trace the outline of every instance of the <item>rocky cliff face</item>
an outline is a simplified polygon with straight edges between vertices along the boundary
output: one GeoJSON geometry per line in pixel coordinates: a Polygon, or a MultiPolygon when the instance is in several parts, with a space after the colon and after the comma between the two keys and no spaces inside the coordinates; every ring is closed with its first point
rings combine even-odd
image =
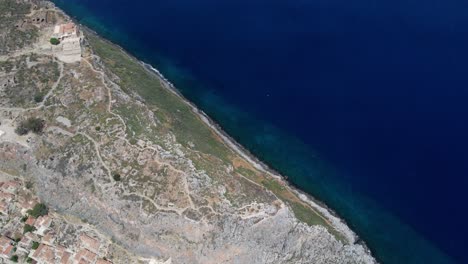
{"type": "MultiPolygon", "coordinates": [[[[58,10],[32,3],[1,0],[3,5],[26,5],[30,8],[27,14],[18,15],[18,20],[40,12],[54,12],[53,22],[26,25],[39,34],[34,39],[25,38],[21,45],[8,49],[0,61],[0,76],[6,76],[15,81],[0,87],[0,129],[4,135],[0,136],[0,171],[32,181],[39,198],[63,215],[73,215],[93,225],[101,232],[143,260],[178,263],[374,263],[373,259],[363,246],[357,244],[331,220],[302,200],[281,180],[253,165],[227,144],[220,135],[204,122],[193,107],[172,91],[167,83],[117,47],[90,33],[86,34],[82,46],[82,60],[77,63],[65,63],[57,60],[54,53],[44,47],[52,27],[65,16],[58,10]],[[18,136],[13,131],[20,121],[34,116],[46,122],[43,133],[18,136]],[[27,78],[19,78],[21,72],[31,73],[27,78]]],[[[1,28],[2,36],[8,38],[19,30],[12,21],[10,29],[1,28]]],[[[0,17],[15,17],[2,7],[0,17]]]]}

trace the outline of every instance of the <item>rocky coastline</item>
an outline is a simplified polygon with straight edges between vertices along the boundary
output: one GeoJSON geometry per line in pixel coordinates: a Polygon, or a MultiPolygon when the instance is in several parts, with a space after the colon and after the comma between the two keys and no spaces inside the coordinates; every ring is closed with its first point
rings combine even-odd
{"type": "MultiPolygon", "coordinates": [[[[193,112],[218,135],[222,138],[225,143],[233,150],[240,155],[256,168],[276,178],[295,193],[300,199],[319,211],[331,222],[336,229],[343,233],[350,244],[360,244],[365,250],[366,254],[373,255],[371,250],[367,245],[348,225],[345,219],[340,218],[339,214],[322,202],[314,197],[310,194],[303,191],[298,187],[292,184],[285,175],[281,174],[262,161],[223,130],[221,126],[212,119],[204,112],[182,94],[172,82],[163,75],[158,69],[147,63],[135,57],[121,46],[108,40],[103,38],[104,41],[119,48],[120,50],[139,63],[150,73],[156,76],[164,83],[164,87],[178,97],[185,103],[190,106],[193,112]]],[[[99,33],[83,24],[79,25],[91,34],[99,35],[99,33]]],[[[375,258],[374,263],[379,263],[375,258]]]]}
{"type": "MultiPolygon", "coordinates": [[[[0,130],[5,133],[0,138],[0,174],[9,175],[28,187],[42,203],[58,214],[77,219],[80,226],[89,225],[96,228],[96,237],[103,237],[110,246],[117,245],[127,253],[121,255],[96,252],[101,258],[107,257],[114,263],[322,263],[359,263],[372,264],[377,262],[367,247],[337,214],[292,184],[234,140],[213,120],[181,94],[158,70],[134,57],[122,48],[75,21],[48,1],[25,0],[22,4],[14,0],[7,0],[11,7],[20,6],[24,12],[16,14],[17,7],[8,11],[9,24],[1,33],[11,39],[12,34],[19,36],[27,30],[33,33],[24,40],[24,45],[1,50],[0,75],[12,80],[2,86],[0,102],[0,130]],[[51,36],[58,36],[65,43],[58,45],[52,43],[51,36]],[[72,44],[73,57],[69,57],[70,37],[80,39],[72,44]]],[[[40,260],[42,255],[33,251],[19,258],[26,260],[29,254],[40,260]]],[[[80,259],[81,255],[71,247],[70,255],[80,259]]],[[[97,255],[88,254],[93,264],[97,263],[97,255]]],[[[43,245],[40,250],[54,250],[43,245]]],[[[70,236],[77,236],[72,230],[70,236]]]]}

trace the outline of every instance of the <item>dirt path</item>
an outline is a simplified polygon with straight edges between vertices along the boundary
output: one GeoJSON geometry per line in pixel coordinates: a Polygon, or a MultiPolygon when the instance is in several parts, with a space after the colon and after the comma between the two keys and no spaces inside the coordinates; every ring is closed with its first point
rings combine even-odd
{"type": "Polygon", "coordinates": [[[44,107],[45,103],[49,97],[51,97],[55,91],[64,75],[64,65],[62,62],[58,61],[59,67],[59,76],[57,80],[53,85],[52,87],[44,97],[42,101],[36,106],[28,108],[12,107],[0,107],[0,110],[9,111],[15,111],[22,112],[34,110],[38,110],[44,107]]]}

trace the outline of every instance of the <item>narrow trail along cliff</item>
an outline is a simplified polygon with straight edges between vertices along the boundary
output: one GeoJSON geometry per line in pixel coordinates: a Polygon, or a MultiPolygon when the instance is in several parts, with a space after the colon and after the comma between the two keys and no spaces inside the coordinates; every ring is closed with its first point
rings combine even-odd
{"type": "Polygon", "coordinates": [[[3,44],[0,54],[0,94],[0,172],[32,184],[35,195],[61,217],[75,219],[75,225],[84,226],[108,239],[108,243],[117,245],[126,253],[112,255],[107,261],[116,263],[376,263],[364,245],[356,244],[354,234],[342,221],[314,203],[302,197],[280,177],[258,167],[207,121],[194,106],[172,90],[171,85],[113,44],[84,29],[74,29],[73,36],[80,40],[81,58],[75,61],[76,43],[68,44],[65,37],[59,47],[52,47],[49,40],[57,26],[64,25],[71,29],[69,18],[47,1],[26,1],[22,4],[9,0],[4,0],[17,9],[2,9],[0,16],[12,20],[9,28],[1,28],[2,41],[15,36],[23,36],[22,45],[3,44]],[[43,120],[45,126],[41,133],[17,135],[14,131],[19,124],[32,118],[43,120]],[[68,45],[74,50],[72,55],[67,54],[68,45]]]}

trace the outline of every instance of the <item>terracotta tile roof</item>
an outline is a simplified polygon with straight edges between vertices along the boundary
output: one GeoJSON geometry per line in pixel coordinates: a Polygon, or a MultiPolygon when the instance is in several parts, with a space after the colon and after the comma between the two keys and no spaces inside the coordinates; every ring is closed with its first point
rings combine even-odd
{"type": "Polygon", "coordinates": [[[20,185],[18,182],[14,181],[9,181],[11,182],[4,182],[1,187],[2,190],[6,192],[8,192],[14,194],[20,185]]]}
{"type": "Polygon", "coordinates": [[[26,249],[29,249],[32,244],[33,241],[37,241],[39,240],[37,236],[34,234],[30,232],[28,232],[23,236],[18,244],[20,246],[26,249]]]}
{"type": "Polygon", "coordinates": [[[55,234],[54,234],[50,232],[48,233],[43,237],[42,242],[46,244],[53,244],[53,243],[55,239],[55,234]]]}
{"type": "Polygon", "coordinates": [[[26,224],[27,224],[31,226],[33,226],[36,220],[34,217],[30,216],[29,216],[25,223],[26,224]]]}
{"type": "Polygon", "coordinates": [[[36,249],[36,250],[32,256],[32,258],[41,263],[55,263],[55,256],[54,249],[50,246],[42,244],[36,249]]]}
{"type": "Polygon", "coordinates": [[[10,202],[14,197],[14,195],[10,193],[5,193],[7,192],[0,191],[0,200],[7,202],[10,202]]]}
{"type": "Polygon", "coordinates": [[[71,254],[70,252],[67,252],[65,247],[58,245],[60,246],[57,246],[55,250],[56,250],[56,257],[57,255],[60,259],[60,263],[62,264],[66,264],[70,262],[69,261],[71,254]]]}
{"type": "Polygon", "coordinates": [[[33,209],[33,207],[39,202],[35,199],[33,199],[27,200],[22,197],[20,197],[19,200],[19,204],[22,209],[25,210],[33,209]]]}
{"type": "Polygon", "coordinates": [[[43,244],[40,244],[38,248],[37,248],[32,256],[32,258],[37,258],[40,254],[40,253],[42,250],[44,246],[43,244]]]}
{"type": "Polygon", "coordinates": [[[96,261],[97,256],[96,254],[86,249],[82,249],[75,255],[74,259],[76,262],[86,264],[94,263],[95,259],[96,261]]]}
{"type": "Polygon", "coordinates": [[[95,239],[88,236],[89,235],[82,234],[80,237],[83,247],[87,248],[87,249],[92,251],[96,253],[99,251],[100,243],[99,241],[95,239]]]}
{"type": "Polygon", "coordinates": [[[67,264],[71,262],[69,261],[70,259],[71,253],[67,252],[63,252],[61,256],[61,262],[59,263],[63,264],[67,264]]]}
{"type": "Polygon", "coordinates": [[[12,240],[4,236],[1,236],[0,239],[0,247],[11,243],[12,241],[12,240]]]}
{"type": "Polygon", "coordinates": [[[2,255],[6,256],[10,256],[12,252],[14,247],[13,245],[10,245],[6,247],[2,253],[2,255]]]}
{"type": "Polygon", "coordinates": [[[0,201],[0,212],[4,214],[8,214],[9,205],[8,203],[4,201],[0,201]]]}
{"type": "Polygon", "coordinates": [[[67,35],[77,33],[78,29],[76,25],[73,23],[66,23],[68,24],[56,25],[54,30],[54,34],[67,35]]]}
{"type": "Polygon", "coordinates": [[[71,23],[66,23],[68,24],[63,24],[61,27],[61,33],[72,33],[74,32],[76,28],[75,24],[71,23]]]}
{"type": "MultiPolygon", "coordinates": [[[[32,241],[31,237],[25,235],[25,236],[22,237],[19,243],[24,244],[28,244],[32,242],[32,241]]],[[[29,234],[31,233],[26,233],[29,234]]]]}
{"type": "Polygon", "coordinates": [[[49,227],[50,225],[52,220],[51,219],[48,215],[44,215],[46,216],[40,216],[37,220],[35,225],[37,225],[37,227],[44,227],[42,226],[49,227]]]}
{"type": "Polygon", "coordinates": [[[3,257],[8,257],[11,255],[13,247],[12,242],[14,242],[10,239],[4,236],[1,236],[0,239],[0,255],[5,256],[3,257]]]}
{"type": "Polygon", "coordinates": [[[45,216],[40,216],[36,221],[34,225],[37,230],[36,233],[40,234],[44,234],[44,233],[50,226],[52,222],[52,219],[47,215],[45,216]]]}

